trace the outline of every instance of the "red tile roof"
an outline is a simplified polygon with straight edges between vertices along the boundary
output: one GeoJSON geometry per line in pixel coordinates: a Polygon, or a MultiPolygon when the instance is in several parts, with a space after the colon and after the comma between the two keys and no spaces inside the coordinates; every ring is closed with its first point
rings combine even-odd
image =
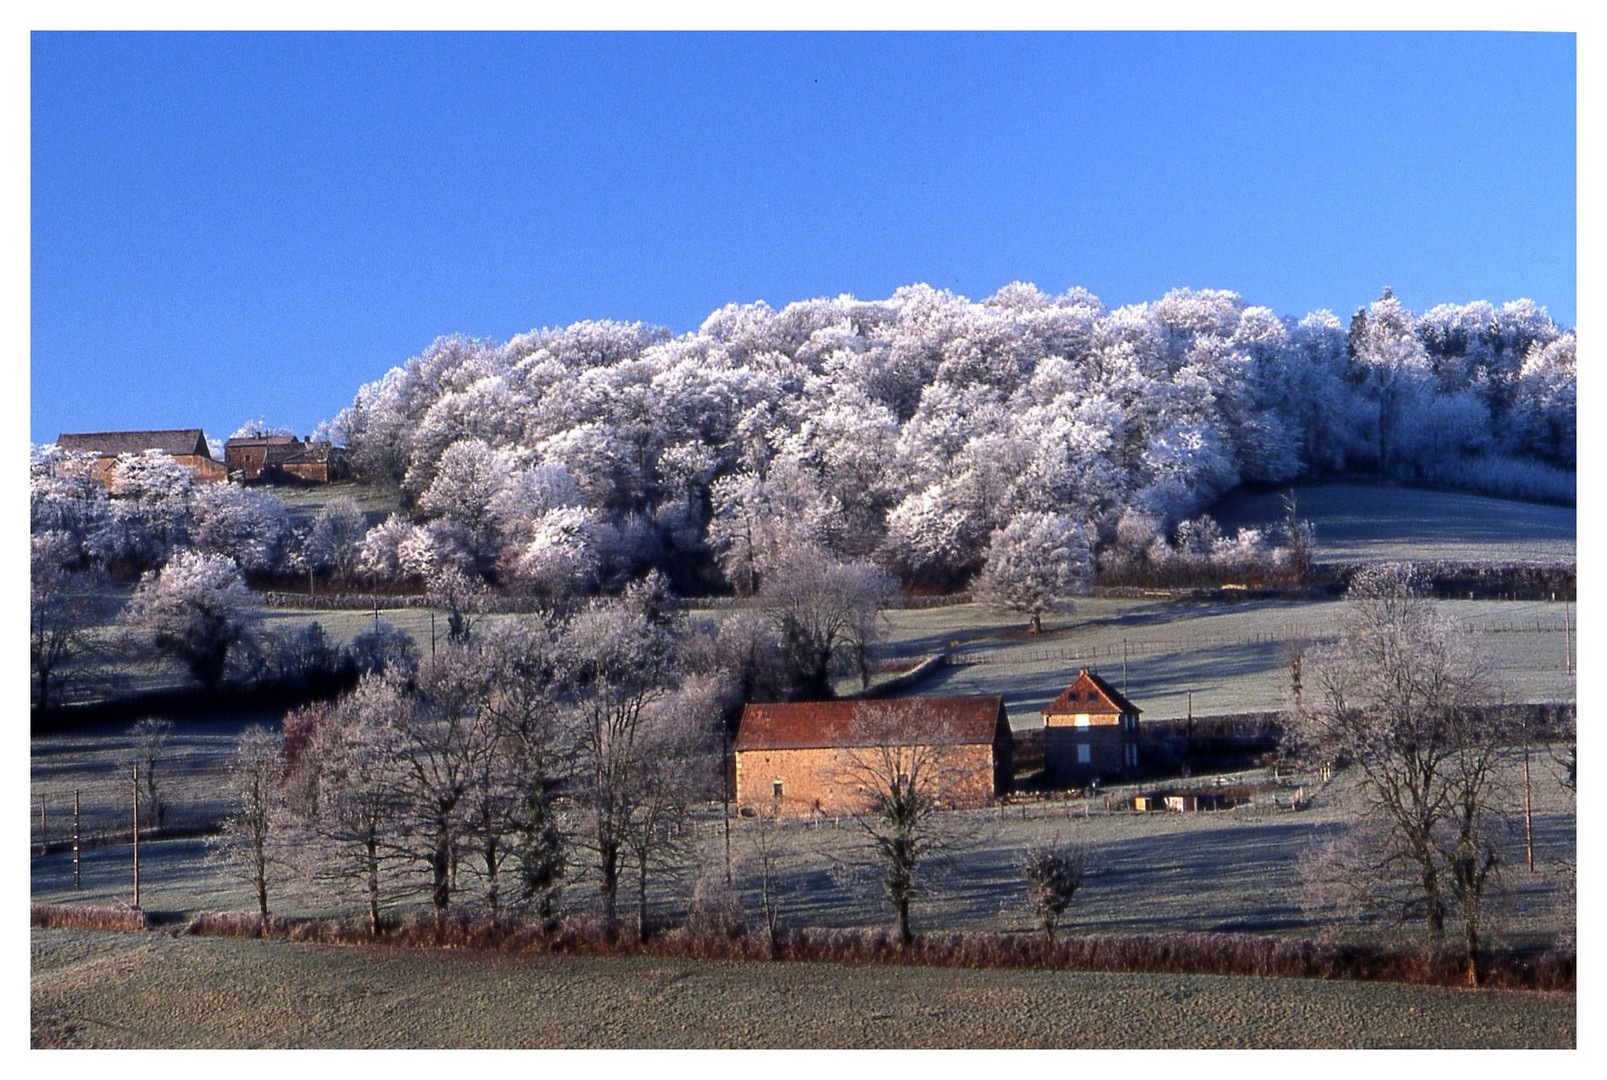
{"type": "Polygon", "coordinates": [[[827,701],[746,705],[734,746],[737,751],[768,749],[800,749],[883,745],[891,739],[915,745],[992,744],[1004,709],[1001,695],[978,697],[921,698],[874,701],[827,701]]]}
{"type": "Polygon", "coordinates": [[[1095,673],[1083,669],[1076,680],[1049,705],[1044,710],[1044,715],[1085,714],[1110,714],[1137,713],[1142,712],[1112,686],[1095,673]]]}

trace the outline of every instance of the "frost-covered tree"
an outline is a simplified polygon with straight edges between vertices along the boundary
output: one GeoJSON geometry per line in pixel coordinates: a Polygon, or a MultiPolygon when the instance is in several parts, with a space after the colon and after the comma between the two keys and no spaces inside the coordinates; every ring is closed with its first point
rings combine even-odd
{"type": "Polygon", "coordinates": [[[35,448],[30,460],[30,533],[55,532],[68,542],[68,549],[61,554],[62,565],[75,565],[90,558],[90,539],[99,533],[111,511],[107,489],[92,473],[90,459],[61,451],[53,445],[35,448]]]}
{"type": "Polygon", "coordinates": [[[562,507],[545,512],[530,528],[527,542],[517,554],[512,567],[512,576],[526,583],[540,595],[559,600],[591,593],[598,586],[605,563],[618,547],[619,541],[611,526],[597,513],[584,507],[562,507]]]}
{"type": "Polygon", "coordinates": [[[362,545],[367,533],[366,517],[351,496],[340,495],[326,502],[315,514],[310,528],[302,544],[301,553],[306,564],[316,572],[326,573],[343,582],[351,580],[361,565],[362,545]]]}
{"type": "Polygon", "coordinates": [[[432,482],[419,498],[420,510],[456,525],[469,553],[479,566],[489,566],[497,550],[497,517],[494,510],[496,500],[511,471],[508,457],[492,449],[480,439],[453,442],[441,456],[435,468],[432,482]]]}
{"type": "Polygon", "coordinates": [[[192,676],[207,688],[214,688],[222,681],[230,651],[247,636],[258,609],[237,565],[225,556],[182,551],[158,571],[147,572],[136,586],[123,619],[131,627],[149,633],[156,648],[184,664],[192,676]]]}
{"type": "Polygon", "coordinates": [[[1028,512],[1018,515],[992,536],[983,569],[971,586],[974,596],[1001,609],[1029,614],[1033,633],[1042,632],[1041,615],[1084,588],[1093,575],[1093,563],[1090,534],[1084,525],[1063,515],[1028,512]]]}
{"type": "Polygon", "coordinates": [[[284,569],[291,528],[289,514],[273,493],[246,489],[233,484],[213,484],[197,487],[191,500],[192,524],[190,528],[190,543],[194,550],[229,557],[245,572],[268,572],[284,569]]]}
{"type": "Polygon", "coordinates": [[[1398,464],[1398,443],[1432,391],[1432,372],[1427,355],[1416,334],[1412,315],[1386,289],[1386,295],[1359,314],[1360,322],[1353,319],[1350,346],[1365,398],[1372,413],[1375,438],[1373,453],[1380,473],[1389,474],[1398,464]]]}
{"type": "Polygon", "coordinates": [[[1294,738],[1317,760],[1342,763],[1359,773],[1364,818],[1355,827],[1362,841],[1326,863],[1345,893],[1358,901],[1422,920],[1432,946],[1442,945],[1449,925],[1458,925],[1470,982],[1477,983],[1485,898],[1501,861],[1497,827],[1502,797],[1499,765],[1514,733],[1504,730],[1481,664],[1436,612],[1412,566],[1384,565],[1359,571],[1348,592],[1339,642],[1304,664],[1304,689],[1291,716],[1294,738]]]}
{"type": "Polygon", "coordinates": [[[93,554],[104,563],[138,572],[164,563],[174,551],[188,544],[193,520],[192,497],[196,486],[191,471],[165,453],[153,450],[142,453],[120,455],[115,471],[109,512],[89,542],[93,554]]]}
{"type": "Polygon", "coordinates": [[[354,896],[362,898],[371,934],[379,930],[382,897],[401,892],[396,874],[403,857],[399,846],[401,823],[397,796],[398,762],[390,747],[390,719],[407,706],[399,681],[380,676],[366,676],[353,691],[333,707],[299,715],[295,729],[304,746],[290,759],[285,788],[286,825],[296,865],[302,879],[320,887],[323,894],[339,900],[354,896]]]}

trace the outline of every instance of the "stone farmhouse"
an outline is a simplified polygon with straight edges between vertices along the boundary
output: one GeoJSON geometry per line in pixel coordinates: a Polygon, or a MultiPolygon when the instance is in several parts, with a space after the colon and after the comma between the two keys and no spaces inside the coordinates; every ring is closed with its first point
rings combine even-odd
{"type": "Polygon", "coordinates": [[[858,701],[850,700],[747,705],[743,711],[734,746],[735,789],[738,806],[783,816],[856,813],[869,809],[879,784],[895,778],[902,783],[916,770],[941,805],[951,808],[983,806],[1009,791],[1013,775],[1011,731],[1001,696],[858,701]]]}
{"type": "Polygon", "coordinates": [[[119,455],[157,450],[167,453],[191,471],[197,481],[220,482],[226,479],[225,466],[212,457],[201,428],[87,433],[61,433],[55,442],[61,450],[77,454],[95,456],[89,468],[92,475],[109,488],[114,482],[119,455]]]}
{"type": "Polygon", "coordinates": [[[1100,676],[1083,668],[1075,681],[1043,710],[1045,783],[1052,788],[1082,786],[1103,778],[1131,777],[1138,767],[1139,709],[1100,676]]]}
{"type": "Polygon", "coordinates": [[[225,444],[225,466],[230,478],[243,481],[326,483],[346,475],[344,455],[329,442],[299,439],[293,435],[272,434],[229,438],[225,444]]]}

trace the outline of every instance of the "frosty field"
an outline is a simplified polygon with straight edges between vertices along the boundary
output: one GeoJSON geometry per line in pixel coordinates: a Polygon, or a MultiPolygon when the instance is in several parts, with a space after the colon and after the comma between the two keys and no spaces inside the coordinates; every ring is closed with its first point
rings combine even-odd
{"type": "Polygon", "coordinates": [[[802,964],[712,963],[648,957],[484,956],[433,950],[353,949],[259,941],[46,930],[32,933],[31,1044],[86,1047],[837,1048],[1573,1047],[1577,1025],[1575,997],[1304,980],[802,964]]]}

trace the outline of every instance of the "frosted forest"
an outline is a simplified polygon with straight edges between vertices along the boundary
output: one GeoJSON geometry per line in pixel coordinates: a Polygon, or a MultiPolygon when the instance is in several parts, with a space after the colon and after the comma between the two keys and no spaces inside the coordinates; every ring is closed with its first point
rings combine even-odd
{"type": "Polygon", "coordinates": [[[1574,501],[1576,336],[1530,300],[1444,304],[1414,315],[1386,290],[1346,320],[1328,311],[1284,318],[1229,291],[1176,289],[1155,301],[1110,309],[1081,288],[1054,297],[1018,282],[979,302],[919,284],[883,300],[828,299],[726,306],[682,336],[640,323],[592,322],[532,331],[501,344],[451,335],[357,390],[352,404],[322,426],[319,435],[347,448],[359,479],[396,486],[398,511],[379,521],[337,498],[299,532],[271,493],[229,485],[190,485],[186,471],[155,455],[123,463],[115,496],[53,464],[54,448],[35,448],[32,525],[58,565],[93,566],[127,578],[163,565],[177,549],[227,557],[250,576],[306,574],[419,589],[449,573],[460,585],[552,599],[593,596],[658,569],[679,594],[755,594],[780,565],[804,554],[924,593],[988,585],[988,573],[1049,547],[1064,584],[1149,572],[1190,557],[1273,565],[1299,552],[1299,537],[1267,529],[1223,537],[1202,511],[1235,487],[1349,474],[1554,503],[1574,501]]]}

